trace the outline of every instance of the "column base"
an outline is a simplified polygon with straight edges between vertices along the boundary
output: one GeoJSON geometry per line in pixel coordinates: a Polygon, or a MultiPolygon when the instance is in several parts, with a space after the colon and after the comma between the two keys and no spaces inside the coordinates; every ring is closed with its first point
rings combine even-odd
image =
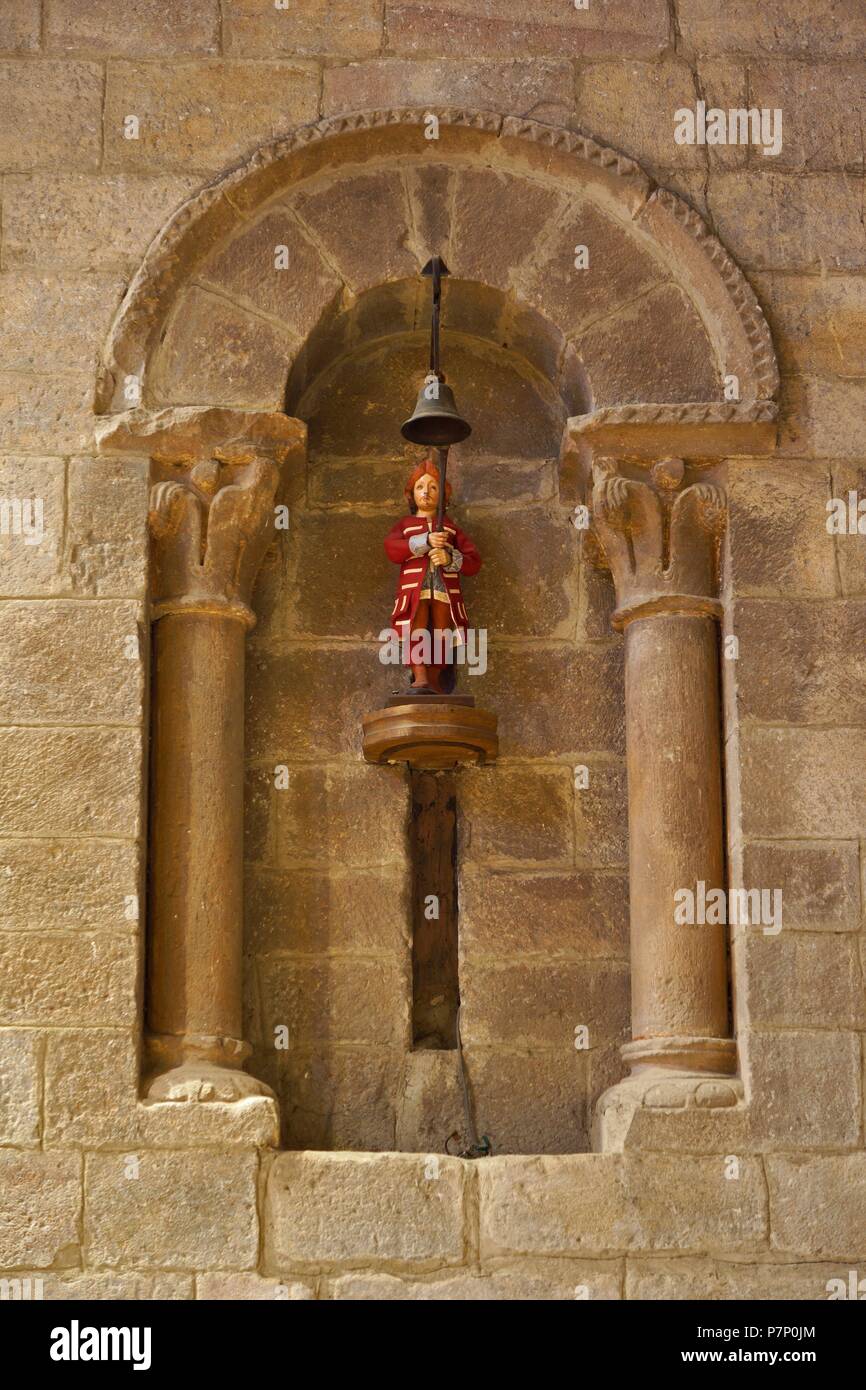
{"type": "Polygon", "coordinates": [[[147,1100],[167,1102],[213,1102],[228,1103],[256,1096],[274,1099],[273,1091],[263,1082],[240,1069],[252,1050],[250,1045],[238,1039],[197,1035],[152,1035],[147,1040],[150,1078],[146,1086],[147,1100]]]}
{"type": "Polygon", "coordinates": [[[716,1038],[657,1038],[635,1040],[621,1048],[623,1058],[633,1069],[633,1073],[604,1092],[597,1102],[593,1122],[593,1149],[600,1152],[622,1152],[637,1114],[643,1112],[675,1112],[732,1109],[744,1101],[743,1083],[733,1074],[736,1066],[736,1048],[733,1040],[716,1038]]]}

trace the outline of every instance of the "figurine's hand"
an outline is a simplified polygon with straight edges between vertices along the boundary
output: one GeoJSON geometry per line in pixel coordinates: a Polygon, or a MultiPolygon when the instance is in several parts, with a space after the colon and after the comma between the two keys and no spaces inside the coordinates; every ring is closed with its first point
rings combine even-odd
{"type": "Polygon", "coordinates": [[[430,552],[430,561],[436,568],[449,564],[451,556],[449,549],[438,547],[430,552]]]}
{"type": "Polygon", "coordinates": [[[430,533],[428,539],[430,546],[434,549],[444,547],[449,544],[449,536],[447,532],[437,532],[435,531],[430,533]]]}

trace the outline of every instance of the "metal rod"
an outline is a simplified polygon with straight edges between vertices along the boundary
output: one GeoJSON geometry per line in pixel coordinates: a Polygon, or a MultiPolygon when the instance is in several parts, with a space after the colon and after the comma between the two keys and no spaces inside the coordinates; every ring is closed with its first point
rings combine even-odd
{"type": "Polygon", "coordinates": [[[440,374],[440,313],[441,289],[441,262],[439,256],[434,256],[431,261],[433,285],[433,302],[431,326],[430,371],[436,374],[437,379],[440,374]]]}
{"type": "Polygon", "coordinates": [[[437,514],[437,531],[441,532],[444,524],[445,504],[445,491],[448,448],[436,448],[437,462],[439,477],[439,498],[437,514]]]}

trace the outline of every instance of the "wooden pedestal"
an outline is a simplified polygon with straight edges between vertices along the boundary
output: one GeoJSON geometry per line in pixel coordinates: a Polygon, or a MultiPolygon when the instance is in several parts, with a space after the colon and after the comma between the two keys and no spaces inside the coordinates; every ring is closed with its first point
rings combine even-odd
{"type": "Polygon", "coordinates": [[[497,716],[491,712],[474,708],[474,698],[467,696],[433,696],[396,696],[384,707],[363,718],[363,748],[365,760],[372,763],[389,763],[406,762],[411,768],[431,770],[450,768],[463,763],[478,764],[493,761],[498,753],[497,716]]]}

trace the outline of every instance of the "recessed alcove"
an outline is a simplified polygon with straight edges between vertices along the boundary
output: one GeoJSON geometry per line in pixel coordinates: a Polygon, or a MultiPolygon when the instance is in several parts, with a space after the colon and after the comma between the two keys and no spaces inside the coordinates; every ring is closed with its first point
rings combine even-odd
{"type": "MultiPolygon", "coordinates": [[[[583,557],[572,521],[589,458],[635,446],[638,473],[661,453],[716,458],[770,444],[777,376],[768,330],[749,286],[691,208],[650,182],[633,162],[575,132],[483,113],[443,111],[439,141],[425,142],[420,111],[361,112],[291,133],[206,187],[167,224],[133,280],[107,345],[96,393],[103,447],[148,452],[158,480],[173,459],[185,516],[236,517],[214,552],[208,592],[180,596],[212,617],[254,615],[234,600],[237,572],[218,564],[260,544],[282,458],[277,502],[288,504],[292,524],[269,549],[251,599],[258,625],[247,644],[245,1032],[256,1042],[248,1072],[274,1082],[289,1147],[439,1150],[459,1108],[450,1051],[411,1048],[409,785],[403,769],[363,765],[358,747],[361,715],[378,703],[392,673],[377,663],[377,635],[389,614],[393,579],[380,555],[383,532],[402,508],[400,484],[419,454],[396,441],[426,361],[426,317],[418,271],[435,246],[451,267],[445,322],[448,373],[476,433],[451,459],[456,511],[486,559],[467,596],[472,623],[489,633],[488,668],[471,689],[501,720],[498,767],[460,770],[458,805],[459,986],[478,1122],[500,1152],[567,1152],[588,1148],[592,1103],[623,1072],[618,1044],[629,1032],[622,639],[611,631],[612,582],[583,557]],[[592,276],[578,275],[574,249],[592,243],[592,276]],[[740,401],[723,402],[722,379],[735,375],[740,401]],[[275,280],[275,252],[289,250],[284,277],[275,280]]],[[[241,972],[221,878],[222,863],[171,788],[149,811],[166,844],[179,817],[204,875],[198,896],[150,863],[149,896],[171,928],[159,986],[177,1012],[180,1046],[194,1054],[188,1092],[195,1091],[207,970],[218,973],[226,998],[209,1031],[230,1035],[228,1093],[243,1094],[236,1008],[241,972]],[[218,910],[229,947],[224,960],[203,961],[188,942],[189,923],[218,910]],[[195,980],[196,1008],[185,1008],[187,983],[195,980]]],[[[176,538],[162,511],[152,522],[155,595],[176,538]]],[[[238,750],[237,724],[217,708],[216,745],[238,750]]],[[[219,787],[229,815],[237,815],[235,762],[219,787]]]]}
{"type": "Polygon", "coordinates": [[[474,433],[449,459],[454,514],[482,550],[483,570],[464,585],[468,612],[488,638],[485,674],[459,673],[460,688],[499,713],[503,759],[497,767],[450,773],[456,802],[459,945],[423,968],[411,948],[417,889],[417,787],[404,768],[372,767],[360,760],[360,718],[407,682],[403,669],[380,664],[378,634],[388,626],[396,574],[381,545],[393,520],[405,513],[404,479],[424,452],[403,442],[398,431],[415,398],[426,360],[425,308],[414,283],[388,284],[362,295],[346,312],[326,314],[288,378],[286,410],[309,425],[306,477],[286,480],[291,526],[266,561],[253,599],[260,621],[249,642],[247,680],[248,773],[246,931],[247,1032],[256,1049],[249,1066],[278,1093],[287,1147],[441,1151],[450,1133],[465,1131],[452,1029],[459,987],[464,1049],[479,1130],[490,1134],[498,1152],[572,1152],[587,1148],[591,1098],[609,1080],[627,1017],[627,923],[619,639],[604,629],[612,595],[598,572],[581,573],[580,538],[558,489],[558,456],[565,418],[586,408],[585,383],[576,360],[545,322],[499,289],[457,279],[446,281],[443,321],[446,371],[474,433]],[[574,759],[597,767],[592,793],[581,805],[574,787],[574,759]],[[595,1052],[575,1050],[575,1027],[592,1023],[595,1052]],[[419,968],[444,971],[442,988],[425,991],[419,968]],[[288,767],[288,787],[275,787],[274,767],[288,767]],[[288,1028],[289,1048],[273,1048],[279,1026],[288,1028]]]}

